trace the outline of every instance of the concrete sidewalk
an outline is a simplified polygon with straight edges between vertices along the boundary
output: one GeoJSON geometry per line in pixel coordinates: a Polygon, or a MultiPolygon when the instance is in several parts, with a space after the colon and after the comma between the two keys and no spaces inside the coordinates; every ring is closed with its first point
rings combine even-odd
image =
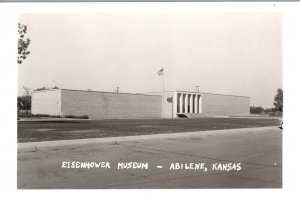
{"type": "Polygon", "coordinates": [[[89,189],[112,188],[282,188],[282,130],[275,127],[256,128],[221,130],[197,132],[126,137],[91,139],[64,141],[28,143],[18,143],[18,189],[89,189]],[[62,163],[67,161],[94,162],[109,162],[112,167],[108,169],[62,168],[62,163]],[[208,171],[198,170],[170,170],[171,163],[188,163],[204,163],[208,171]],[[117,169],[119,162],[143,162],[149,165],[149,169],[117,169]],[[241,171],[212,170],[212,166],[216,164],[241,163],[241,171]],[[37,145],[37,151],[31,147],[37,145]]]}

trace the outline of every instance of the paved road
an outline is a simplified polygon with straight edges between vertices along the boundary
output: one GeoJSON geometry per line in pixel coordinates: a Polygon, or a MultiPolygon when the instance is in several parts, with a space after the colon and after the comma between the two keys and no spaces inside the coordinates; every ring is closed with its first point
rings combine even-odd
{"type": "Polygon", "coordinates": [[[97,188],[282,188],[282,130],[275,127],[265,127],[263,128],[252,128],[172,134],[114,138],[90,139],[59,142],[50,142],[22,143],[18,144],[18,189],[35,188],[70,188],[86,189],[97,188]],[[111,168],[75,169],[61,167],[63,161],[109,162],[111,168]],[[206,170],[170,170],[170,165],[177,162],[182,163],[205,163],[206,170]],[[148,169],[117,169],[117,163],[130,161],[148,163],[148,169]],[[229,171],[212,170],[212,165],[218,164],[235,163],[241,163],[241,170],[237,171],[233,170],[229,171]]]}

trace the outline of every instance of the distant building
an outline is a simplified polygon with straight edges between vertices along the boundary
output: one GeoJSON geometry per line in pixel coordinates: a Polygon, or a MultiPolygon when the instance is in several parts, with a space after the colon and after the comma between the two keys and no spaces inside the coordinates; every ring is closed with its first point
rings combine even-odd
{"type": "Polygon", "coordinates": [[[250,98],[243,96],[226,95],[206,93],[182,91],[165,91],[163,95],[162,92],[138,94],[128,93],[102,92],[101,91],[57,89],[52,90],[36,91],[32,93],[32,114],[43,114],[63,116],[87,116],[91,119],[128,119],[151,118],[170,118],[187,117],[194,118],[198,117],[233,116],[250,116],[250,98]]]}

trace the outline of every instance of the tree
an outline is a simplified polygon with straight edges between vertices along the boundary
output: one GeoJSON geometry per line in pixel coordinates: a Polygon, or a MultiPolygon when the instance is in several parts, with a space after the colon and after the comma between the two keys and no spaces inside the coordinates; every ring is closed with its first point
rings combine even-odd
{"type": "Polygon", "coordinates": [[[31,89],[25,86],[23,86],[24,92],[23,91],[23,96],[18,96],[17,99],[17,105],[19,110],[31,110],[31,96],[32,92],[31,89]]]}
{"type": "Polygon", "coordinates": [[[261,114],[264,110],[261,106],[259,107],[251,106],[250,109],[250,113],[253,114],[261,114]]]}
{"type": "Polygon", "coordinates": [[[276,111],[276,109],[274,108],[268,108],[264,109],[264,112],[267,113],[271,113],[276,111]]]}
{"type": "Polygon", "coordinates": [[[32,92],[31,89],[25,86],[23,86],[24,91],[23,95],[26,96],[31,96],[32,92]]]}
{"type": "Polygon", "coordinates": [[[43,87],[35,89],[34,91],[40,91],[47,90],[56,89],[60,89],[58,86],[50,87],[43,86],[43,87]]]}
{"type": "Polygon", "coordinates": [[[28,51],[28,47],[31,41],[29,38],[26,38],[25,40],[25,35],[27,32],[27,26],[22,24],[18,23],[18,32],[19,36],[18,41],[18,52],[17,63],[19,64],[23,63],[21,62],[26,59],[27,55],[31,54],[30,53],[30,51],[28,51]]]}
{"type": "Polygon", "coordinates": [[[43,87],[35,89],[34,91],[40,91],[45,90],[49,90],[49,88],[44,86],[43,87]]]}
{"type": "Polygon", "coordinates": [[[275,107],[276,111],[278,111],[282,112],[283,110],[283,90],[279,88],[277,91],[277,93],[274,99],[274,103],[273,103],[275,107]]]}
{"type": "Polygon", "coordinates": [[[24,96],[18,96],[17,105],[19,110],[31,110],[31,97],[30,95],[26,95],[24,96]]]}

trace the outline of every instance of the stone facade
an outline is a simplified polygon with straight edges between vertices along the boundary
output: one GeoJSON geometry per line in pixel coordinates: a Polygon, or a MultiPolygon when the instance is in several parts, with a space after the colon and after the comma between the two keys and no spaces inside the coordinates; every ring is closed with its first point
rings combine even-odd
{"type": "Polygon", "coordinates": [[[82,116],[87,115],[91,119],[122,119],[145,118],[161,118],[161,97],[158,95],[130,94],[126,93],[114,93],[106,92],[88,91],[66,90],[62,90],[61,95],[62,101],[62,105],[61,109],[62,115],[69,115],[82,116]]]}
{"type": "Polygon", "coordinates": [[[203,93],[202,95],[201,93],[202,99],[202,112],[204,116],[250,116],[250,99],[251,98],[242,96],[224,95],[223,95],[203,93]]]}
{"type": "Polygon", "coordinates": [[[193,118],[207,116],[250,116],[250,98],[242,96],[225,95],[205,93],[181,91],[165,91],[163,97],[161,92],[140,94],[120,93],[93,91],[86,91],[61,89],[59,90],[35,91],[32,96],[32,114],[44,114],[66,116],[70,115],[75,116],[87,116],[91,119],[128,119],[151,118],[177,118],[179,114],[184,114],[189,117],[193,118]]]}
{"type": "Polygon", "coordinates": [[[31,110],[32,114],[43,114],[60,116],[61,114],[61,90],[55,89],[54,90],[50,90],[38,91],[33,92],[32,97],[32,101],[31,110]]]}
{"type": "Polygon", "coordinates": [[[180,115],[185,115],[193,118],[207,116],[205,117],[228,116],[250,116],[250,98],[244,96],[226,95],[206,93],[179,91],[175,91],[173,97],[175,102],[173,104],[173,109],[177,110],[172,112],[174,113],[173,117],[180,115]]]}

